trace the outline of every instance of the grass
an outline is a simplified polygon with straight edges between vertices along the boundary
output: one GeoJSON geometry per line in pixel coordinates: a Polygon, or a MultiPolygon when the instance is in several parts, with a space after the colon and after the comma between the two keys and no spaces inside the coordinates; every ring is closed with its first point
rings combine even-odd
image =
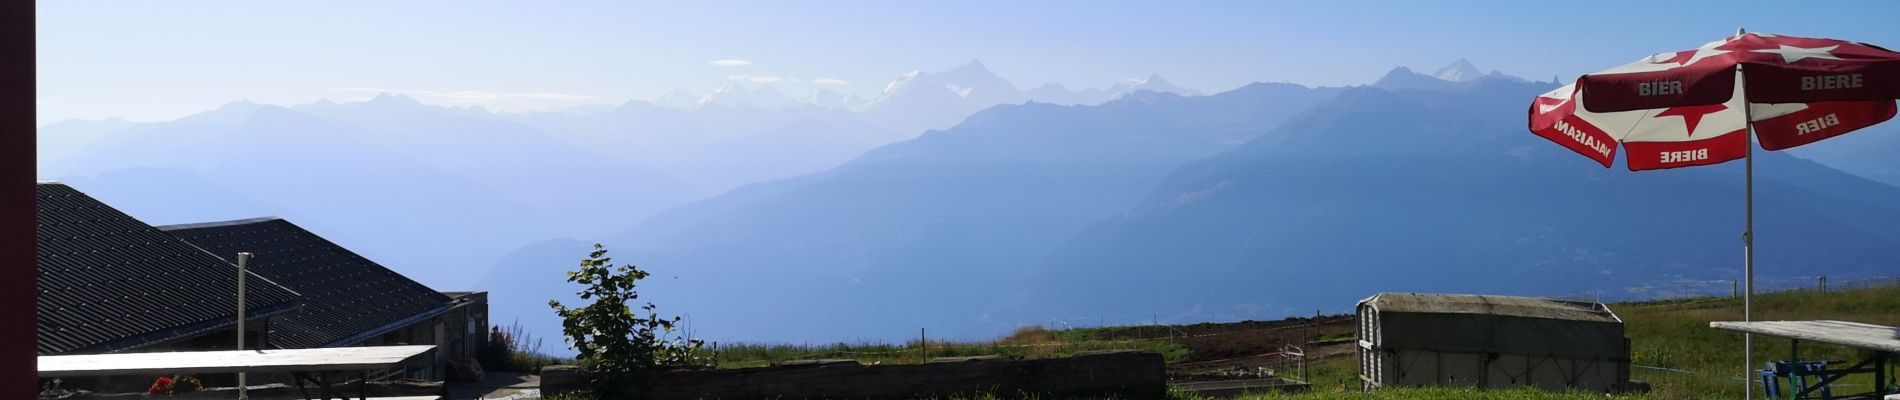
{"type": "MultiPolygon", "coordinates": [[[[1554,393],[1526,388],[1503,390],[1480,390],[1464,388],[1406,388],[1363,392],[1356,390],[1316,391],[1300,393],[1281,393],[1251,394],[1238,397],[1243,400],[1457,400],[1565,400],[1642,399],[1647,397],[1637,396],[1606,396],[1602,394],[1581,392],[1563,393],[1554,393]]],[[[1181,393],[1175,393],[1170,396],[1177,400],[1212,400],[1181,393]]]]}
{"type": "MultiPolygon", "coordinates": [[[[1727,298],[1693,298],[1687,299],[1610,304],[1611,309],[1624,319],[1627,337],[1632,340],[1632,379],[1651,383],[1653,392],[1628,398],[1664,399],[1743,399],[1741,376],[1743,372],[1742,334],[1709,328],[1710,321],[1741,320],[1742,300],[1727,298]]],[[[1755,297],[1756,320],[1799,320],[1834,319],[1893,326],[1900,325],[1900,287],[1891,285],[1825,292],[1806,290],[1766,293],[1755,297]]],[[[1511,391],[1464,394],[1437,389],[1388,389],[1369,394],[1358,394],[1357,361],[1349,357],[1338,357],[1312,362],[1313,393],[1294,396],[1258,397],[1269,399],[1492,398],[1558,399],[1581,398],[1577,395],[1511,391]]],[[[1846,361],[1863,359],[1870,354],[1840,346],[1804,342],[1800,357],[1805,360],[1822,359],[1846,361]]],[[[1789,340],[1758,336],[1754,342],[1755,369],[1770,360],[1784,360],[1790,357],[1789,340]]],[[[1870,391],[1872,378],[1863,374],[1835,384],[1836,394],[1870,391]]]]}
{"type": "Polygon", "coordinates": [[[1170,363],[1184,359],[1191,353],[1187,347],[1164,338],[1149,338],[1102,340],[1092,329],[1050,330],[1036,325],[1017,329],[1009,335],[994,341],[978,342],[928,341],[910,341],[903,344],[873,343],[838,343],[818,345],[769,344],[720,344],[710,348],[718,368],[739,368],[767,366],[786,361],[825,359],[854,359],[866,364],[916,364],[925,361],[926,349],[929,358],[946,357],[995,356],[1011,359],[1063,358],[1083,351],[1130,349],[1156,351],[1170,363]]]}
{"type": "MultiPolygon", "coordinates": [[[[1589,393],[1551,393],[1533,389],[1477,390],[1458,388],[1391,388],[1368,392],[1359,391],[1356,360],[1352,357],[1333,357],[1310,362],[1312,390],[1304,393],[1247,395],[1241,399],[1326,399],[1501,399],[1742,399],[1742,334],[1708,328],[1709,321],[1740,320],[1742,300],[1729,298],[1692,298],[1613,304],[1609,306],[1625,321],[1626,335],[1632,340],[1632,378],[1652,384],[1653,392],[1615,397],[1589,393]]],[[[1193,351],[1175,340],[1150,334],[1163,331],[1166,327],[1121,327],[1054,330],[1031,326],[1017,329],[1009,335],[990,342],[928,342],[930,357],[993,355],[1014,359],[1065,357],[1081,351],[1113,349],[1144,349],[1162,353],[1169,364],[1188,359],[1193,351]]],[[[1824,292],[1805,290],[1759,294],[1755,300],[1756,320],[1793,320],[1836,319],[1900,327],[1900,284],[1824,292]]],[[[717,354],[719,368],[752,367],[799,359],[855,359],[868,364],[905,364],[923,361],[923,343],[913,341],[899,345],[875,343],[815,345],[720,345],[717,354]]],[[[1839,346],[1803,343],[1800,359],[1861,360],[1869,354],[1839,346]]],[[[1768,361],[1789,358],[1789,340],[1761,337],[1754,342],[1755,368],[1768,361]]],[[[1849,377],[1835,386],[1838,395],[1871,389],[1870,376],[1849,377]]],[[[1176,391],[1170,399],[1197,400],[1202,398],[1176,391]]],[[[1319,337],[1323,340],[1350,339],[1336,334],[1319,337]]],[[[970,399],[989,399],[997,397],[982,395],[970,399]]]]}
{"type": "MultiPolygon", "coordinates": [[[[1708,328],[1709,321],[1742,319],[1741,299],[1719,298],[1694,299],[1616,304],[1611,307],[1625,320],[1627,333],[1632,341],[1633,363],[1632,378],[1653,384],[1653,397],[1660,399],[1743,398],[1741,376],[1744,372],[1741,334],[1708,328]]],[[[1881,286],[1861,289],[1827,292],[1803,290],[1757,295],[1755,305],[1756,320],[1796,320],[1835,319],[1891,326],[1900,325],[1900,286],[1881,286]]],[[[1863,359],[1869,354],[1840,346],[1802,343],[1800,358],[1807,360],[1820,359],[1847,361],[1863,359]]],[[[1753,348],[1756,369],[1769,360],[1784,360],[1790,357],[1790,340],[1757,336],[1753,348]]],[[[1847,378],[1835,387],[1838,392],[1863,392],[1871,389],[1871,378],[1863,375],[1847,378]]]]}

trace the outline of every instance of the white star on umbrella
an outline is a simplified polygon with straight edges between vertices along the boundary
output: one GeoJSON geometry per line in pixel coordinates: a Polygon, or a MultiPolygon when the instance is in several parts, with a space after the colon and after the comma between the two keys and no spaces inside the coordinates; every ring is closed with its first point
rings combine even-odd
{"type": "Polygon", "coordinates": [[[1791,46],[1783,44],[1777,49],[1773,49],[1751,50],[1757,53],[1768,53],[1779,54],[1784,58],[1784,62],[1791,64],[1807,58],[1816,58],[1838,60],[1842,60],[1831,53],[1831,52],[1839,47],[1839,45],[1815,48],[1806,48],[1791,46]]]}
{"type": "Polygon", "coordinates": [[[1681,66],[1693,64],[1706,58],[1729,53],[1730,51],[1714,49],[1710,46],[1705,46],[1692,51],[1686,60],[1678,60],[1684,52],[1661,53],[1650,56],[1646,61],[1651,64],[1660,64],[1681,66]]]}
{"type": "Polygon", "coordinates": [[[1547,113],[1560,107],[1567,103],[1570,103],[1574,97],[1574,95],[1566,97],[1555,103],[1545,104],[1539,106],[1539,113],[1547,113]]]}

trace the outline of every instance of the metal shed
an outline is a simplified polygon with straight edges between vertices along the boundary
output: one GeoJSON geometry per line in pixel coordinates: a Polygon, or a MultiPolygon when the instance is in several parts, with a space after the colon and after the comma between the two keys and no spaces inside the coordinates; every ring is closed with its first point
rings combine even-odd
{"type": "Polygon", "coordinates": [[[1428,386],[1468,386],[1495,388],[1528,386],[1551,390],[1572,389],[1599,392],[1620,392],[1630,390],[1630,347],[1621,319],[1601,303],[1524,297],[1452,294],[1382,293],[1360,301],[1357,306],[1359,364],[1364,388],[1428,386]]]}

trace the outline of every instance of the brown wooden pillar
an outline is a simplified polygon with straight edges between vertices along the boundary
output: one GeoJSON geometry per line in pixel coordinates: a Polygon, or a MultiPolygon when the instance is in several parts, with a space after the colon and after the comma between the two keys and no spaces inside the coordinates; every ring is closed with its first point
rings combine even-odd
{"type": "Polygon", "coordinates": [[[36,380],[37,277],[36,262],[36,177],[35,3],[30,1],[0,1],[0,51],[0,111],[0,265],[8,279],[0,279],[0,302],[10,309],[36,311],[0,313],[0,337],[8,338],[0,347],[0,382],[10,382],[0,387],[0,398],[30,399],[36,397],[37,385],[27,383],[36,380]]]}

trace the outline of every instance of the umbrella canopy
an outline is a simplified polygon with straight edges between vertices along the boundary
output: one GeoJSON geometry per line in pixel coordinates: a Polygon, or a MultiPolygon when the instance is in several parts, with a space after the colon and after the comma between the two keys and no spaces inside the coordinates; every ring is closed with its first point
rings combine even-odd
{"type": "Polygon", "coordinates": [[[1631,170],[1663,169],[1721,163],[1746,157],[1750,125],[1765,150],[1781,150],[1833,137],[1885,121],[1895,116],[1895,98],[1900,96],[1900,53],[1864,43],[1749,33],[1709,43],[1696,49],[1652,55],[1632,63],[1581,77],[1574,83],[1536,97],[1530,109],[1530,131],[1609,167],[1622,143],[1631,170]]]}
{"type": "MultiPolygon", "coordinates": [[[[1877,46],[1849,41],[1739,32],[1733,36],[1689,50],[1652,55],[1629,64],[1581,77],[1574,83],[1541,95],[1531,102],[1529,130],[1610,168],[1621,143],[1630,170],[1652,170],[1714,164],[1746,158],[1744,254],[1744,321],[1752,320],[1754,264],[1751,131],[1765,150],[1786,149],[1838,136],[1891,119],[1896,114],[1895,99],[1900,97],[1900,54],[1877,46]]],[[[1753,365],[1752,353],[1745,350],[1744,366],[1753,365]]],[[[1744,349],[1752,349],[1752,337],[1745,334],[1744,349]]],[[[1752,387],[1743,391],[1752,398],[1752,387]]]]}

